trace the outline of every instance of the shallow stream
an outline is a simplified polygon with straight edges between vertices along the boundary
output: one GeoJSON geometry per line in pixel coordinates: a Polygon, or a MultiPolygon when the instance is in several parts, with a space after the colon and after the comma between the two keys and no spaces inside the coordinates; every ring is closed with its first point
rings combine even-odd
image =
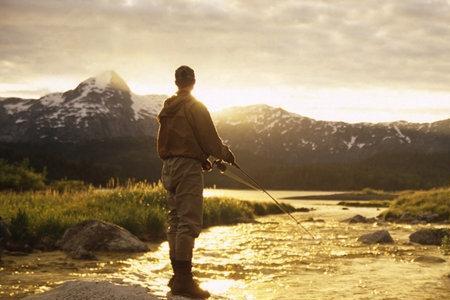
{"type": "MultiPolygon", "coordinates": [[[[297,218],[303,220],[314,218],[320,222],[304,222],[306,227],[315,234],[316,240],[301,232],[287,216],[279,215],[259,218],[257,224],[244,224],[214,227],[203,232],[196,244],[195,271],[203,286],[214,294],[213,299],[450,299],[450,257],[443,256],[437,247],[413,245],[408,242],[408,235],[420,226],[406,225],[347,224],[339,221],[357,214],[372,217],[380,213],[376,208],[351,208],[345,211],[333,201],[299,201],[291,200],[287,202],[299,207],[313,207],[317,210],[307,213],[294,213],[297,218]],[[389,230],[396,243],[392,245],[364,246],[355,241],[361,234],[385,228],[389,230]],[[429,255],[443,257],[448,262],[439,264],[424,264],[411,261],[419,255],[429,255]]],[[[20,298],[27,294],[45,290],[67,280],[82,279],[109,280],[115,282],[137,284],[147,287],[155,294],[164,299],[168,290],[166,286],[171,271],[167,255],[167,243],[149,245],[153,251],[132,256],[119,254],[99,254],[100,261],[79,261],[70,259],[62,252],[35,253],[27,256],[6,256],[0,270],[0,299],[20,298]]]]}

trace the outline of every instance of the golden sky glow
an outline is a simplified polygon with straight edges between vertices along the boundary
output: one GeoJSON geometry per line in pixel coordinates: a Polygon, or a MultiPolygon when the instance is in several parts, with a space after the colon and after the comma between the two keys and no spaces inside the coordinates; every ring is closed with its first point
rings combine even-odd
{"type": "Polygon", "coordinates": [[[150,93],[169,94],[174,93],[173,72],[178,65],[187,64],[197,71],[198,84],[194,93],[212,109],[258,103],[280,106],[299,114],[319,119],[351,121],[390,121],[399,119],[422,122],[450,118],[450,1],[440,0],[433,1],[417,0],[394,1],[388,0],[345,0],[341,1],[307,0],[291,1],[245,0],[98,0],[94,1],[80,0],[0,0],[0,96],[40,96],[49,92],[71,89],[82,80],[106,70],[115,70],[128,82],[133,91],[142,94],[150,93]]]}

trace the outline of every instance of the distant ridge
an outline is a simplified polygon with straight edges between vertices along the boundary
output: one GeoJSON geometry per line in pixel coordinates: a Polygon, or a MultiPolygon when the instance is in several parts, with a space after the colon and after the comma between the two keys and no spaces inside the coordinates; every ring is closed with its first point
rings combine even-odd
{"type": "MultiPolygon", "coordinates": [[[[212,115],[220,135],[236,154],[239,161],[268,186],[319,189],[347,189],[369,187],[394,189],[407,188],[427,188],[450,184],[450,119],[422,124],[402,121],[382,123],[349,123],[316,120],[267,105],[253,105],[226,109],[212,115]]],[[[52,93],[38,99],[5,98],[0,100],[0,158],[15,162],[29,157],[32,165],[40,169],[46,167],[51,178],[68,177],[103,184],[111,177],[144,179],[154,181],[159,180],[161,164],[156,152],[157,116],[167,95],[150,95],[142,96],[134,94],[123,79],[115,71],[109,71],[84,80],[73,89],[60,93],[52,93]]],[[[220,176],[206,176],[206,183],[228,182],[220,176]]]]}

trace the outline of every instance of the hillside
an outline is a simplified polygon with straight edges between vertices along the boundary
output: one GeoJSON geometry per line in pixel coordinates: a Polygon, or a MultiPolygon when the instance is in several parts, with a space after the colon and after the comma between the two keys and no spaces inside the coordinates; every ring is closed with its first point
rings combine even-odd
{"type": "MultiPolygon", "coordinates": [[[[314,120],[282,109],[263,105],[253,105],[226,109],[212,115],[220,135],[237,154],[239,162],[255,174],[268,186],[282,188],[327,189],[346,189],[368,187],[393,189],[412,188],[426,188],[450,184],[450,144],[450,119],[437,122],[420,124],[403,121],[387,123],[351,123],[314,120]]],[[[12,162],[30,158],[31,165],[39,169],[48,168],[49,178],[65,177],[85,180],[97,184],[104,184],[110,177],[146,179],[152,181],[158,180],[161,165],[155,150],[155,138],[157,131],[156,116],[167,96],[161,95],[150,95],[142,96],[134,94],[123,79],[114,70],[86,79],[72,90],[47,95],[38,99],[0,98],[0,157],[12,162]]],[[[226,179],[216,174],[212,174],[206,177],[207,184],[234,185],[226,179]]]]}

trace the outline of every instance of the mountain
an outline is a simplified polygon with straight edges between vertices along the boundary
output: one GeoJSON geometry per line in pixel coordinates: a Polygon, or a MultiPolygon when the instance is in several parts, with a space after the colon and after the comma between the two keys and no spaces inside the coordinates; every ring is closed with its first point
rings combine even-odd
{"type": "Polygon", "coordinates": [[[155,133],[157,126],[155,115],[161,110],[165,95],[154,95],[142,96],[132,93],[123,79],[113,71],[108,71],[96,77],[92,77],[80,83],[75,89],[60,93],[55,93],[36,99],[5,98],[0,101],[0,142],[45,142],[49,140],[64,142],[74,142],[111,139],[115,138],[149,136],[155,133]]]}
{"type": "Polygon", "coordinates": [[[436,153],[450,150],[450,119],[432,123],[419,124],[402,121],[387,123],[363,123],[351,124],[342,122],[320,121],[305,117],[276,108],[265,105],[255,105],[251,106],[230,108],[217,113],[215,118],[218,129],[224,139],[238,151],[251,152],[256,155],[277,161],[283,161],[291,164],[323,162],[356,161],[381,153],[409,151],[418,151],[424,153],[436,153]]]}
{"type": "MultiPolygon", "coordinates": [[[[450,119],[437,122],[420,124],[403,121],[384,123],[363,123],[351,124],[343,122],[319,121],[266,105],[254,105],[226,109],[213,115],[219,134],[237,155],[238,161],[268,187],[280,188],[329,189],[351,189],[367,187],[391,189],[420,188],[449,185],[450,179],[450,119]]],[[[65,177],[84,180],[97,184],[104,184],[111,177],[122,179],[133,178],[154,181],[159,180],[161,163],[156,153],[157,114],[168,96],[160,95],[139,96],[133,93],[123,79],[112,70],[83,81],[72,90],[47,95],[38,99],[0,98],[0,158],[13,162],[27,158],[34,167],[40,169],[46,168],[50,179],[65,177]]],[[[231,181],[215,173],[206,176],[206,183],[233,186],[231,181]]]]}

